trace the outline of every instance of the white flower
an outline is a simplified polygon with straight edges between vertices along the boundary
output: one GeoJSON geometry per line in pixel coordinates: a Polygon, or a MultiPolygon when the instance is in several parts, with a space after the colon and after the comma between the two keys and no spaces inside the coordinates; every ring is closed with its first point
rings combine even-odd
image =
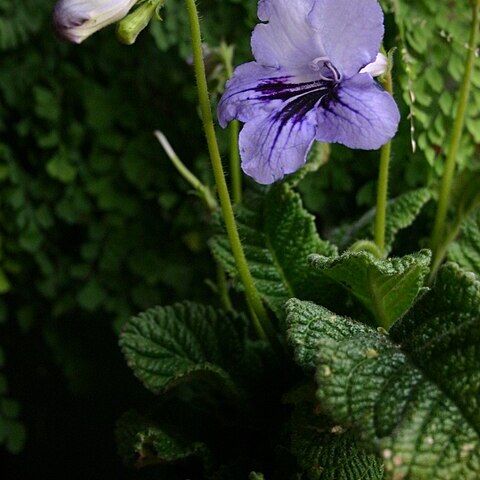
{"type": "Polygon", "coordinates": [[[60,0],[57,4],[54,11],[54,22],[56,30],[60,36],[74,43],[80,43],[88,37],[97,31],[108,25],[118,21],[125,17],[137,0],[60,0]]]}

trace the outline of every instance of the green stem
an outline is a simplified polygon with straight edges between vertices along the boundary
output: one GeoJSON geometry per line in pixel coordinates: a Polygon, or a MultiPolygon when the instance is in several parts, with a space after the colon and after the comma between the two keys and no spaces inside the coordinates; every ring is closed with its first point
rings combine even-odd
{"type": "MultiPolygon", "coordinates": [[[[377,199],[375,225],[375,243],[383,257],[385,249],[385,236],[386,214],[388,191],[389,168],[391,152],[391,140],[381,148],[380,164],[377,191],[377,199]]],[[[389,68],[385,76],[384,84],[385,90],[392,94],[393,94],[393,86],[391,68],[389,68]]]]}
{"type": "MultiPolygon", "coordinates": [[[[233,202],[237,204],[241,203],[242,197],[242,178],[240,166],[240,159],[238,141],[240,123],[236,120],[231,121],[229,126],[230,146],[229,154],[230,160],[230,167],[231,183],[233,202]]],[[[223,61],[228,80],[232,77],[233,73],[232,61],[233,57],[233,47],[228,47],[223,41],[221,45],[223,61]]]]}
{"type": "Polygon", "coordinates": [[[217,207],[217,203],[215,198],[209,188],[202,183],[185,165],[176,154],[164,134],[160,131],[157,130],[153,133],[162,146],[165,152],[177,170],[186,181],[196,190],[198,194],[204,201],[210,211],[214,211],[217,207]]]}
{"type": "Polygon", "coordinates": [[[262,338],[268,338],[273,347],[277,347],[278,339],[256,288],[247,263],[236,225],[233,210],[228,191],[215,132],[209,99],[205,69],[202,52],[200,23],[195,0],[186,0],[191,31],[194,65],[197,82],[197,86],[202,119],[214,175],[226,230],[239,275],[245,289],[247,300],[254,313],[253,322],[258,334],[262,338]]]}
{"type": "Polygon", "coordinates": [[[377,244],[369,240],[359,240],[352,245],[348,250],[352,252],[368,252],[378,258],[383,258],[383,252],[379,250],[377,244]]]}
{"type": "Polygon", "coordinates": [[[241,203],[242,199],[242,178],[240,166],[240,159],[238,143],[239,129],[239,122],[236,120],[231,121],[229,126],[230,144],[230,170],[232,191],[232,195],[234,203],[237,204],[241,203]]]}
{"type": "Polygon", "coordinates": [[[226,281],[226,277],[224,268],[217,262],[217,281],[219,297],[224,309],[228,311],[232,311],[233,309],[232,303],[229,295],[227,282],[226,281]]]}
{"type": "Polygon", "coordinates": [[[471,82],[476,55],[475,54],[478,41],[478,34],[480,18],[479,12],[480,4],[480,0],[474,0],[473,5],[473,17],[468,48],[468,53],[463,80],[461,87],[459,100],[449,148],[446,159],[444,171],[440,187],[439,198],[433,231],[432,233],[431,244],[433,255],[432,265],[440,266],[447,248],[442,248],[442,238],[444,234],[446,220],[450,198],[452,184],[458,151],[463,131],[468,100],[471,86],[471,82]]]}
{"type": "Polygon", "coordinates": [[[432,261],[429,279],[429,284],[432,284],[438,270],[445,256],[448,249],[449,244],[456,238],[460,231],[462,220],[457,220],[454,226],[446,236],[445,241],[441,242],[437,249],[436,254],[433,258],[432,261]]]}
{"type": "MultiPolygon", "coordinates": [[[[184,179],[195,189],[206,205],[210,212],[214,212],[218,206],[217,202],[210,189],[206,186],[187,168],[174,151],[164,134],[160,131],[156,130],[154,134],[163,147],[165,152],[184,179]]],[[[225,272],[222,266],[217,263],[217,283],[220,300],[224,308],[228,311],[232,311],[232,304],[229,295],[225,272]]]]}

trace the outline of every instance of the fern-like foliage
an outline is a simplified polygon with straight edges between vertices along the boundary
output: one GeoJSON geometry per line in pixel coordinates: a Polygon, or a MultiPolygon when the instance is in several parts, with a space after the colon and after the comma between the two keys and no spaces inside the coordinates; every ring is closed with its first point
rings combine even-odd
{"type": "MultiPolygon", "coordinates": [[[[443,157],[448,147],[448,140],[458,100],[458,94],[465,67],[470,27],[472,19],[470,0],[457,0],[453,2],[438,2],[434,0],[384,0],[384,5],[394,13],[402,44],[400,51],[405,74],[400,77],[404,98],[411,110],[412,141],[414,149],[418,149],[433,167],[435,160],[443,157]]],[[[480,90],[474,87],[480,86],[480,66],[477,62],[474,72],[471,99],[468,105],[466,120],[466,133],[463,137],[458,160],[462,167],[469,167],[475,146],[480,143],[480,90]]]]}

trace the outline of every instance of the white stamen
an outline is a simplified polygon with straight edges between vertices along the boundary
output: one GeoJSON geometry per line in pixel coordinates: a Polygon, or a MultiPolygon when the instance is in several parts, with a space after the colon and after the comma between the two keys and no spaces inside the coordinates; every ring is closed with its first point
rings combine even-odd
{"type": "Polygon", "coordinates": [[[320,65],[320,63],[324,63],[330,60],[329,59],[329,58],[325,56],[321,56],[323,57],[318,57],[309,63],[309,67],[314,71],[320,71],[323,65],[320,65]]]}
{"type": "Polygon", "coordinates": [[[338,84],[342,79],[342,75],[338,71],[333,65],[330,60],[327,56],[322,56],[316,58],[309,63],[309,67],[316,72],[320,72],[322,68],[326,68],[332,73],[333,77],[328,77],[320,73],[318,75],[320,80],[327,82],[333,82],[338,84]]]}
{"type": "Polygon", "coordinates": [[[327,82],[331,82],[332,80],[331,78],[327,77],[320,73],[318,75],[320,80],[326,81],[327,82]]]}
{"type": "Polygon", "coordinates": [[[330,62],[326,62],[326,67],[333,73],[335,82],[338,83],[342,80],[342,74],[338,72],[338,71],[330,62]]]}

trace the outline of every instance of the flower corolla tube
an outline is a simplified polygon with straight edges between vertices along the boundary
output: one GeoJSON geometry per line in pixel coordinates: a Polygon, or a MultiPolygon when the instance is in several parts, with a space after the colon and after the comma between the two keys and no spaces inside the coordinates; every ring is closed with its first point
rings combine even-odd
{"type": "Polygon", "coordinates": [[[53,18],[55,27],[58,34],[63,38],[75,43],[80,43],[92,34],[108,25],[118,21],[125,17],[137,0],[59,0],[55,8],[53,18]]]}
{"type": "Polygon", "coordinates": [[[261,184],[269,184],[298,169],[305,163],[308,151],[314,141],[343,144],[351,148],[369,150],[378,149],[395,135],[400,118],[398,108],[392,96],[372,78],[385,72],[388,63],[379,51],[384,32],[383,13],[377,0],[259,0],[258,17],[263,23],[258,24],[252,33],[251,46],[255,61],[237,67],[218,106],[218,118],[222,127],[235,118],[245,123],[238,139],[243,171],[261,184]]]}

